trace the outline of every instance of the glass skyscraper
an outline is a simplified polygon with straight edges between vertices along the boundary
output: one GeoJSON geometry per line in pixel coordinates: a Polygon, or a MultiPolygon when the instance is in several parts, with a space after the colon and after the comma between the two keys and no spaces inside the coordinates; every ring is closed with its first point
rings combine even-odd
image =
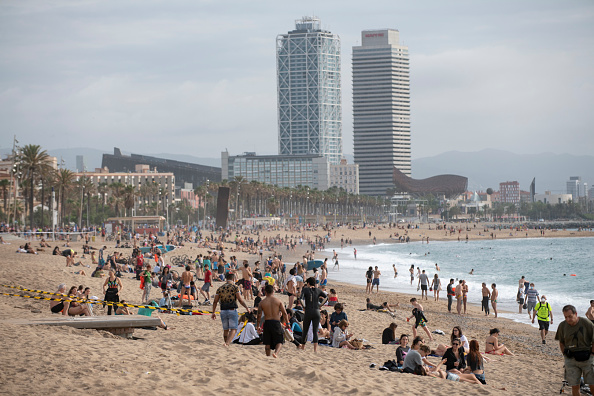
{"type": "Polygon", "coordinates": [[[362,45],[354,47],[352,60],[353,80],[354,162],[359,165],[359,189],[361,194],[378,196],[387,194],[387,191],[394,187],[393,178],[394,166],[407,176],[411,176],[410,100],[409,58],[408,47],[399,44],[399,31],[390,29],[362,31],[362,45]]]}
{"type": "Polygon", "coordinates": [[[278,119],[279,127],[279,155],[295,155],[318,154],[327,158],[330,164],[339,164],[342,157],[341,75],[340,52],[340,40],[338,36],[321,29],[321,21],[314,17],[305,17],[297,21],[295,30],[277,36],[278,119]]]}

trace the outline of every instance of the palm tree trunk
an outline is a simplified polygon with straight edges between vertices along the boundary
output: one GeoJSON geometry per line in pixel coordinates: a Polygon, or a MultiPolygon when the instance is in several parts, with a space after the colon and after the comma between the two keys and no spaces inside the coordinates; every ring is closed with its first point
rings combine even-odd
{"type": "Polygon", "coordinates": [[[45,201],[44,190],[44,182],[42,178],[41,194],[42,192],[41,199],[41,205],[42,203],[41,210],[41,227],[43,230],[44,224],[44,205],[45,201]]]}
{"type": "Polygon", "coordinates": [[[35,173],[31,172],[31,181],[29,199],[29,204],[30,222],[30,226],[32,231],[34,227],[34,220],[33,216],[34,212],[33,206],[34,198],[34,174],[35,173]]]}

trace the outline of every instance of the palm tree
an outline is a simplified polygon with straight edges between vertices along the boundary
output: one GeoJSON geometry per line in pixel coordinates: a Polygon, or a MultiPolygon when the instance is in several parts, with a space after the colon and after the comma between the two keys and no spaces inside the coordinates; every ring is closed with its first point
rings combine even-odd
{"type": "Polygon", "coordinates": [[[133,185],[126,185],[124,188],[123,195],[122,193],[123,203],[126,210],[126,216],[128,215],[127,211],[133,208],[135,203],[135,199],[137,194],[137,192],[133,185]]]}
{"type": "Polygon", "coordinates": [[[11,182],[7,179],[2,179],[4,180],[0,180],[0,188],[2,192],[3,198],[3,211],[6,216],[7,210],[8,192],[8,188],[11,182]]]}
{"type": "Polygon", "coordinates": [[[55,173],[54,178],[55,182],[58,192],[57,205],[61,208],[60,213],[60,220],[59,222],[60,224],[65,214],[65,205],[66,201],[65,197],[66,191],[70,189],[74,182],[75,177],[73,172],[67,169],[58,169],[55,173]]]}
{"type": "Polygon", "coordinates": [[[34,186],[37,176],[41,173],[42,169],[50,167],[50,158],[46,151],[41,149],[41,146],[29,144],[22,148],[21,157],[22,168],[25,173],[25,179],[30,180],[29,199],[29,206],[30,226],[32,230],[34,227],[33,209],[34,207],[34,186]]]}
{"type": "Polygon", "coordinates": [[[125,185],[120,182],[116,182],[111,184],[110,183],[109,187],[112,192],[112,196],[115,212],[115,217],[119,217],[120,213],[119,212],[119,206],[122,201],[125,185]]]}

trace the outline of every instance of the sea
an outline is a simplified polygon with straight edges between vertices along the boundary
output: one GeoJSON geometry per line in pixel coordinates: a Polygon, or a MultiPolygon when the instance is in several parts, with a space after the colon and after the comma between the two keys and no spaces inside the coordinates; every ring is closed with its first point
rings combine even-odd
{"type": "MultiPolygon", "coordinates": [[[[540,295],[545,294],[553,309],[554,322],[550,330],[555,330],[558,323],[563,320],[562,307],[567,304],[574,304],[580,316],[584,316],[594,296],[594,238],[524,238],[471,241],[432,241],[428,244],[419,242],[348,246],[341,249],[326,249],[331,258],[333,250],[338,254],[339,270],[335,270],[333,263],[329,261],[329,279],[359,285],[366,285],[365,273],[369,266],[378,267],[382,274],[380,278],[380,289],[411,294],[421,294],[417,290],[418,278],[411,286],[409,268],[414,265],[416,277],[417,267],[425,270],[431,280],[436,272],[443,283],[439,298],[444,300],[444,311],[447,307],[446,286],[450,279],[465,279],[469,287],[468,302],[479,305],[482,299],[481,289],[483,281],[489,286],[495,282],[499,291],[498,308],[501,316],[520,322],[531,324],[525,309],[520,315],[516,298],[519,278],[524,275],[529,282],[533,282],[540,295]],[[397,266],[398,276],[394,278],[393,263],[397,266]],[[353,258],[355,247],[357,251],[357,259],[353,258]],[[441,269],[438,273],[435,267],[436,262],[441,269]],[[468,274],[473,269],[473,275],[468,274]]],[[[429,298],[433,298],[433,293],[429,291],[429,298]]]]}

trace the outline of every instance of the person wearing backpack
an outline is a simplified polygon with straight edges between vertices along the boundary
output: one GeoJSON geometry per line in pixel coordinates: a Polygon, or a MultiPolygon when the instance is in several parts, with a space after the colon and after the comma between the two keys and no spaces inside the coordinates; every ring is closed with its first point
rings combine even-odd
{"type": "Polygon", "coordinates": [[[546,344],[545,338],[548,333],[549,325],[553,323],[553,315],[552,310],[550,304],[546,301],[546,297],[547,296],[543,295],[538,303],[535,305],[534,310],[532,317],[532,323],[534,323],[535,318],[537,318],[542,341],[542,344],[546,344]]]}

